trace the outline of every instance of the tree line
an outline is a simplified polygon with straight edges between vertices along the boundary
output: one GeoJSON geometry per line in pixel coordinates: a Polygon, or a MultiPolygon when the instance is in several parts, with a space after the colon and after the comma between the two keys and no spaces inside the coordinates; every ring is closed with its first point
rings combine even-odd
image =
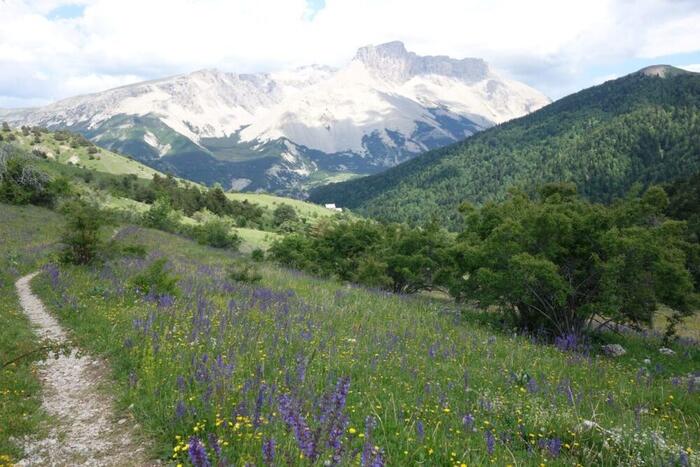
{"type": "Polygon", "coordinates": [[[687,222],[670,218],[675,209],[664,189],[655,186],[607,205],[591,202],[580,195],[572,183],[544,184],[536,193],[513,188],[503,200],[488,202],[480,208],[465,202],[459,208],[462,228],[456,235],[446,232],[435,220],[422,227],[368,221],[326,221],[305,232],[289,235],[275,243],[270,250],[271,257],[284,265],[396,292],[411,293],[426,290],[442,290],[458,301],[472,301],[484,307],[494,306],[517,327],[548,334],[553,337],[581,332],[599,319],[635,325],[650,324],[659,303],[668,305],[681,317],[692,313],[698,306],[698,276],[692,272],[692,258],[697,258],[700,247],[689,231],[687,222]]]}

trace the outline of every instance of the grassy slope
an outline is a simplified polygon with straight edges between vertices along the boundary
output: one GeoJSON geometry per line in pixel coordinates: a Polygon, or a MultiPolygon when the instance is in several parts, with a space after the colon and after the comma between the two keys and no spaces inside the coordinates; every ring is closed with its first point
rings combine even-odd
{"type": "MultiPolygon", "coordinates": [[[[0,289],[0,363],[7,362],[36,348],[38,341],[32,331],[29,323],[20,308],[13,283],[21,275],[36,269],[53,247],[61,224],[60,217],[50,211],[33,207],[17,207],[0,204],[0,289]]],[[[0,465],[18,460],[21,453],[17,445],[11,442],[9,437],[20,438],[36,431],[42,416],[40,409],[40,386],[35,374],[32,358],[25,358],[3,370],[0,369],[0,465]]]]}
{"type": "Polygon", "coordinates": [[[26,149],[38,148],[54,156],[55,160],[64,164],[68,164],[70,159],[75,156],[79,159],[79,165],[92,170],[119,175],[134,174],[140,178],[151,179],[154,174],[164,175],[163,174],[136,161],[98,147],[98,153],[91,159],[86,147],[72,148],[64,141],[56,141],[54,133],[49,132],[41,134],[41,144],[33,144],[34,137],[32,135],[24,136],[21,131],[13,131],[20,146],[26,149]]]}
{"type": "MultiPolygon", "coordinates": [[[[37,147],[54,155],[57,161],[66,165],[72,156],[77,156],[80,161],[79,165],[92,170],[117,175],[134,174],[141,178],[150,179],[156,174],[165,177],[163,173],[122,155],[114,153],[98,147],[99,151],[91,160],[86,148],[82,147],[74,149],[64,142],[56,141],[53,132],[48,132],[41,135],[42,140],[40,144],[33,144],[33,135],[24,136],[20,130],[14,130],[13,132],[17,138],[16,143],[27,151],[37,147]]],[[[297,209],[299,215],[308,219],[335,214],[334,212],[319,205],[299,200],[269,194],[249,193],[228,193],[229,198],[242,201],[246,199],[250,201],[272,209],[282,203],[290,204],[297,209]]],[[[194,182],[187,181],[188,184],[199,185],[194,182]]]]}
{"type": "MultiPolygon", "coordinates": [[[[57,162],[68,165],[68,160],[76,155],[80,160],[79,166],[95,171],[116,175],[134,174],[141,178],[150,179],[156,174],[164,176],[164,174],[127,157],[99,148],[99,153],[90,158],[86,147],[72,148],[65,142],[57,141],[53,132],[41,133],[41,144],[33,144],[34,137],[31,133],[25,137],[20,130],[12,130],[16,138],[15,144],[28,151],[36,147],[54,156],[57,162]]],[[[281,204],[285,203],[293,206],[300,217],[310,222],[323,217],[335,215],[335,211],[329,210],[321,206],[295,199],[286,198],[268,194],[248,193],[230,193],[226,195],[231,199],[242,201],[246,199],[263,207],[273,210],[281,204]]],[[[276,233],[244,228],[233,229],[243,238],[242,251],[249,252],[256,248],[267,249],[272,241],[280,235],[276,233]]],[[[91,195],[100,205],[108,208],[142,213],[150,207],[146,204],[129,199],[112,196],[106,193],[91,191],[91,195]]],[[[198,224],[195,220],[184,216],[182,221],[187,224],[198,224]]],[[[44,168],[51,170],[51,161],[40,163],[44,168]]],[[[60,172],[66,172],[67,168],[60,172]]],[[[188,181],[188,183],[199,185],[188,181]]]]}
{"type": "Polygon", "coordinates": [[[350,450],[361,449],[365,417],[372,416],[378,422],[371,441],[383,449],[389,465],[429,464],[434,465],[484,464],[553,465],[612,465],[666,462],[700,447],[700,400],[684,386],[673,386],[669,378],[697,369],[700,359],[699,348],[676,346],[676,357],[658,354],[659,342],[617,337],[630,352],[615,361],[596,356],[586,358],[534,343],[530,339],[493,330],[474,311],[461,315],[445,302],[397,297],[347,286],[266,265],[261,289],[226,282],[222,270],[232,255],[200,246],[174,236],[148,230],[134,230],[122,237],[147,244],[152,257],[167,255],[185,293],[169,308],[143,302],[123,287],[144,266],[141,261],[119,260],[97,268],[63,268],[55,285],[42,276],[36,283],[38,291],[87,348],[111,358],[123,404],[134,404],[134,413],[160,442],[162,455],[181,462],[187,457],[183,445],[190,436],[216,432],[230,461],[260,463],[262,438],[275,437],[279,459],[300,463],[297,444],[278,416],[276,403],[269,405],[269,388],[274,386],[277,395],[292,389],[311,411],[311,401],[333,386],[340,375],[352,378],[348,406],[349,424],[342,441],[350,450]],[[557,438],[563,443],[561,456],[554,458],[538,441],[557,438]],[[222,355],[222,364],[233,364],[232,378],[217,379],[216,356],[222,355]],[[487,453],[485,437],[489,431],[510,441],[497,443],[492,454],[487,453]],[[261,425],[254,424],[255,401],[262,390],[261,425]],[[581,430],[583,420],[596,420],[601,429],[581,430]],[[463,416],[468,413],[475,418],[475,427],[463,425],[463,416]],[[301,361],[308,361],[303,382],[299,378],[301,361]],[[182,416],[175,415],[178,402],[185,406],[182,416]]]}
{"type": "Polygon", "coordinates": [[[268,194],[260,193],[241,193],[226,193],[229,199],[241,201],[247,200],[252,203],[255,203],[273,210],[281,204],[288,204],[294,207],[300,217],[305,218],[309,220],[313,220],[317,218],[330,216],[336,214],[336,212],[319,205],[291,198],[286,198],[268,194]]]}

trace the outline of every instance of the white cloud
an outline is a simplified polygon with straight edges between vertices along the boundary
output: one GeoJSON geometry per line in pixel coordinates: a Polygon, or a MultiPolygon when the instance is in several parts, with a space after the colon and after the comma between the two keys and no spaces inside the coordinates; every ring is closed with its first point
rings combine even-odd
{"type": "Polygon", "coordinates": [[[42,101],[123,84],[142,78],[151,78],[208,67],[244,72],[268,70],[311,63],[340,65],[348,61],[359,46],[399,39],[417,53],[483,57],[508,74],[555,94],[562,81],[571,80],[590,67],[632,58],[645,58],[700,50],[700,2],[689,0],[591,0],[585,1],[531,0],[326,0],[325,7],[310,16],[307,0],[0,0],[0,95],[42,101]],[[46,16],[58,7],[77,3],[85,6],[82,17],[52,21],[46,16]]]}
{"type": "Polygon", "coordinates": [[[683,65],[679,67],[689,71],[696,72],[700,73],[700,64],[691,64],[687,65],[683,65]]]}

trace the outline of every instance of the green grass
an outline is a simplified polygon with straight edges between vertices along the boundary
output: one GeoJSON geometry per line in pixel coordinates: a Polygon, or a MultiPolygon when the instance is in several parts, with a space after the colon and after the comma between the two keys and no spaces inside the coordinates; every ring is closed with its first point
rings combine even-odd
{"type": "Polygon", "coordinates": [[[336,173],[319,170],[319,171],[314,172],[304,184],[305,188],[309,190],[318,186],[325,185],[331,183],[338,183],[354,179],[363,176],[362,174],[354,173],[336,173]]]}
{"type": "MultiPolygon", "coordinates": [[[[0,364],[8,362],[37,348],[38,340],[32,331],[30,324],[20,308],[14,285],[15,280],[22,275],[36,269],[54,249],[61,223],[60,216],[41,208],[0,205],[0,289],[0,364]]],[[[28,357],[0,370],[0,465],[12,463],[21,457],[21,449],[11,438],[18,439],[36,432],[43,417],[40,401],[40,385],[34,370],[34,358],[28,357]]]]}
{"type": "MultiPolygon", "coordinates": [[[[677,335],[695,340],[700,342],[700,313],[695,313],[695,314],[685,318],[682,321],[677,327],[677,335]]],[[[663,310],[662,312],[656,315],[653,325],[653,329],[659,332],[664,332],[667,322],[667,318],[671,314],[670,310],[663,310]]]]}
{"type": "Polygon", "coordinates": [[[337,211],[329,210],[322,206],[299,200],[277,196],[269,194],[257,193],[226,193],[229,199],[241,201],[248,200],[248,201],[273,210],[281,204],[288,204],[294,207],[300,217],[305,218],[309,220],[336,215],[337,211]]]}
{"type": "Polygon", "coordinates": [[[57,141],[53,133],[49,132],[41,134],[41,143],[33,144],[34,137],[32,135],[24,136],[21,131],[13,131],[17,138],[16,142],[19,146],[30,150],[36,146],[50,155],[50,159],[63,164],[69,164],[77,158],[76,164],[95,171],[120,175],[134,174],[140,178],[151,179],[156,173],[162,176],[162,173],[132,159],[98,147],[98,152],[91,157],[88,153],[86,147],[72,148],[66,141],[57,141]]]}
{"type": "Polygon", "coordinates": [[[259,249],[266,250],[270,247],[271,243],[280,237],[280,234],[252,229],[244,228],[234,228],[235,232],[240,236],[243,241],[239,250],[244,253],[249,253],[255,249],[259,249]]]}
{"type": "MultiPolygon", "coordinates": [[[[144,268],[142,260],[120,259],[90,268],[63,267],[54,285],[42,275],[34,287],[84,347],[112,361],[117,391],[123,404],[134,404],[133,411],[157,442],[162,457],[186,463],[186,444],[192,434],[205,440],[210,432],[217,436],[229,461],[238,466],[250,462],[260,465],[262,440],[274,437],[278,462],[306,465],[294,436],[280,417],[279,394],[290,393],[300,405],[302,416],[312,419],[318,399],[332,390],[341,376],[351,380],[345,412],[349,420],[342,437],[346,464],[356,464],[366,439],[361,437],[368,415],[376,421],[370,443],[382,449],[387,465],[509,465],[633,465],[678,462],[682,450],[697,464],[700,435],[700,401],[697,394],[672,383],[670,379],[698,369],[700,351],[697,347],[676,345],[674,357],[658,354],[659,340],[608,336],[594,342],[591,356],[561,351],[491,325],[491,316],[425,297],[409,298],[356,288],[267,265],[262,268],[263,280],[259,286],[227,283],[225,267],[236,255],[197,245],[182,238],[151,230],[129,229],[120,237],[147,245],[151,259],[165,254],[173,272],[179,276],[182,293],[172,305],[158,306],[134,294],[128,280],[144,268]],[[595,351],[604,342],[622,342],[629,354],[614,360],[602,357],[595,351]],[[556,457],[538,443],[554,439],[562,441],[561,453],[556,457]],[[486,433],[492,433],[496,441],[492,454],[487,450],[486,433]],[[260,400],[260,423],[255,423],[256,400],[260,400]],[[474,426],[462,422],[466,413],[474,418],[474,426]],[[584,429],[586,419],[597,423],[596,428],[584,429]]],[[[330,459],[327,448],[318,462],[330,459]]]]}

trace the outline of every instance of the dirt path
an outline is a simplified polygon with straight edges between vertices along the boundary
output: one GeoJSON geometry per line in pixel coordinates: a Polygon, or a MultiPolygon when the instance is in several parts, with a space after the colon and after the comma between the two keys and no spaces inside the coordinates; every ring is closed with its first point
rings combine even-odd
{"type": "MultiPolygon", "coordinates": [[[[43,385],[42,407],[52,418],[45,438],[26,440],[24,446],[26,457],[16,465],[23,466],[72,466],[76,465],[91,466],[143,466],[156,464],[147,460],[146,449],[136,436],[133,420],[126,418],[116,420],[113,401],[103,390],[109,382],[105,363],[88,355],[79,357],[74,353],[69,356],[62,356],[57,359],[50,358],[39,365],[39,375],[43,385]]],[[[36,329],[38,335],[62,342],[66,340],[66,333],[57,322],[46,310],[42,302],[31,291],[30,282],[38,273],[34,273],[17,280],[16,286],[22,308],[36,329]]]]}

